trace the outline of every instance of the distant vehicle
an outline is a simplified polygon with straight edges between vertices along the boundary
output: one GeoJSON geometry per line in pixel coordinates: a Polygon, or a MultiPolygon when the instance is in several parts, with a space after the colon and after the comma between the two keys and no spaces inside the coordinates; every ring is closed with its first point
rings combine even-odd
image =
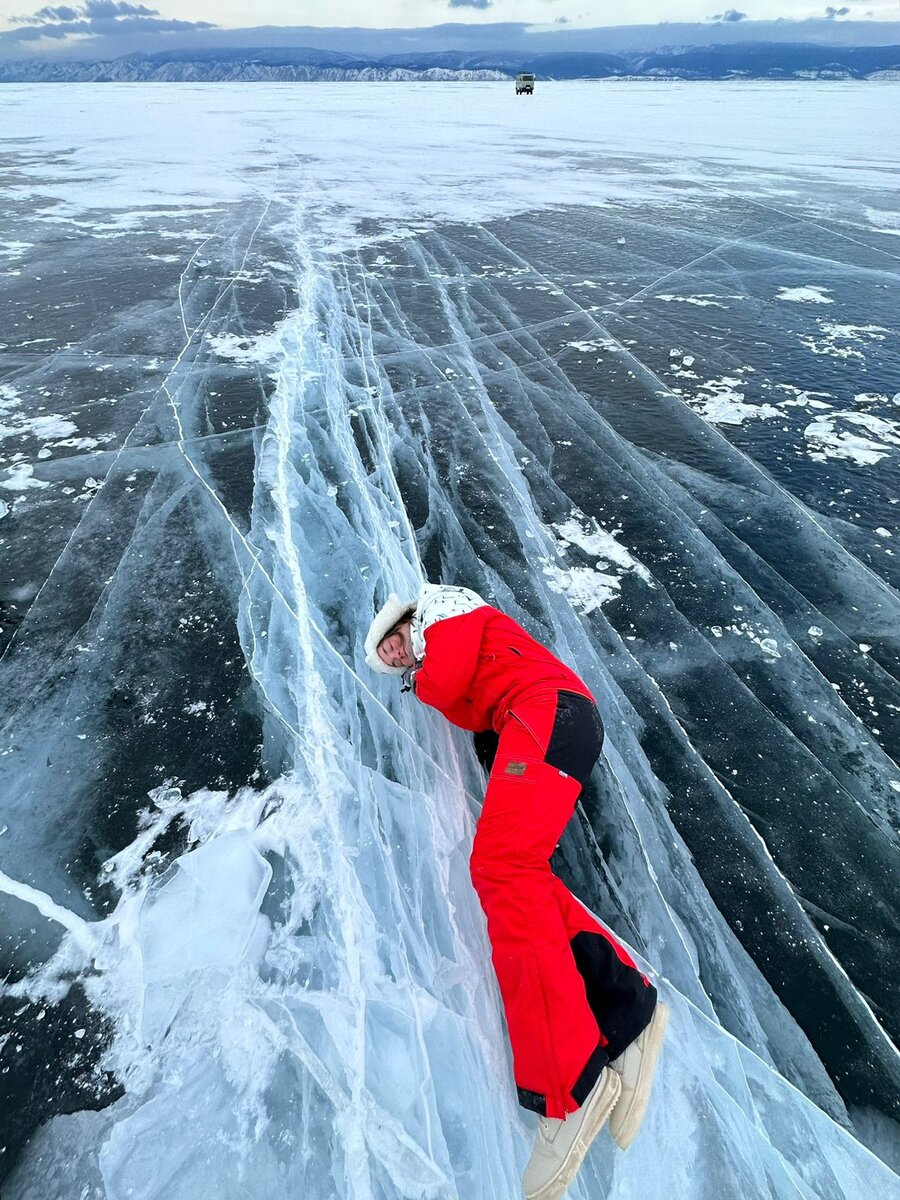
{"type": "Polygon", "coordinates": [[[516,95],[523,94],[529,95],[533,94],[535,83],[535,75],[532,73],[519,73],[515,81],[516,95]]]}

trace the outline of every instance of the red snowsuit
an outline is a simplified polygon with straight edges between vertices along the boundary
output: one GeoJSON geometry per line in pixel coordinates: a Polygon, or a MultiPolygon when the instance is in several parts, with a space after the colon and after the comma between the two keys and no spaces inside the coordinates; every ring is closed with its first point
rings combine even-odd
{"type": "Polygon", "coordinates": [[[415,695],[464,729],[499,733],[499,743],[473,845],[470,873],[486,915],[493,960],[505,1008],[520,1104],[547,1116],[561,1118],[581,1105],[607,1062],[618,1056],[649,1022],[656,1003],[656,992],[612,934],[602,927],[551,871],[549,860],[601,749],[603,730],[592,696],[579,677],[530,636],[520,625],[469,591],[426,586],[431,595],[417,637],[424,637],[425,657],[414,678],[415,695]],[[442,610],[460,614],[442,616],[440,593],[457,593],[442,610]]]}

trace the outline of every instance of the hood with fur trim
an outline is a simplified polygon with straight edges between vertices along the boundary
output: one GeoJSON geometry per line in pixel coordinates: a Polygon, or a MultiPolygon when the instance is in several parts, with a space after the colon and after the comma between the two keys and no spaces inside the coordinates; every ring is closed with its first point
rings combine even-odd
{"type": "Polygon", "coordinates": [[[396,624],[415,615],[417,600],[401,601],[396,594],[392,593],[387,601],[377,613],[371,624],[365,640],[365,661],[370,668],[381,673],[402,675],[404,668],[389,666],[381,661],[377,653],[377,648],[380,642],[396,624]]]}
{"type": "Polygon", "coordinates": [[[376,615],[369,629],[365,642],[366,662],[369,667],[381,673],[402,675],[404,668],[386,666],[377,656],[377,645],[395,625],[408,618],[411,622],[410,634],[413,655],[417,662],[423,660],[425,653],[425,632],[432,625],[447,618],[462,615],[484,606],[486,602],[475,592],[467,588],[450,585],[424,583],[416,600],[402,601],[393,593],[376,615]]]}

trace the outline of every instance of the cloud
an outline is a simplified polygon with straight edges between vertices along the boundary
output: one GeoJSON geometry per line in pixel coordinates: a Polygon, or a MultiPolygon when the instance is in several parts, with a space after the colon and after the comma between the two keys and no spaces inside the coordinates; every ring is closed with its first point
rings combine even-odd
{"type": "Polygon", "coordinates": [[[15,21],[34,21],[39,19],[48,20],[52,20],[71,21],[77,19],[78,13],[76,9],[67,6],[55,7],[48,6],[43,8],[33,17],[11,18],[15,21]]]}
{"type": "Polygon", "coordinates": [[[717,22],[728,23],[739,22],[747,18],[748,14],[734,9],[729,9],[722,13],[711,16],[709,20],[717,22]]]}
{"type": "Polygon", "coordinates": [[[90,18],[118,17],[122,15],[141,16],[159,16],[159,10],[147,8],[143,5],[135,5],[124,2],[114,2],[114,0],[86,0],[83,12],[90,18]]]}
{"type": "Polygon", "coordinates": [[[65,24],[41,26],[35,27],[31,26],[0,33],[0,42],[20,42],[37,41],[44,37],[60,39],[66,37],[71,30],[69,22],[65,24]]]}
{"type": "Polygon", "coordinates": [[[470,8],[482,10],[492,6],[493,0],[448,0],[448,7],[453,8],[470,8]]]}
{"type": "Polygon", "coordinates": [[[46,39],[60,41],[68,38],[117,37],[139,33],[153,34],[217,28],[212,23],[203,21],[188,21],[160,18],[159,10],[124,0],[86,0],[76,7],[68,5],[45,6],[28,16],[10,17],[10,21],[20,27],[0,33],[0,42],[34,42],[46,39]]]}
{"type": "Polygon", "coordinates": [[[844,6],[839,8],[828,6],[825,10],[825,18],[831,20],[848,15],[851,11],[849,7],[844,6]]]}

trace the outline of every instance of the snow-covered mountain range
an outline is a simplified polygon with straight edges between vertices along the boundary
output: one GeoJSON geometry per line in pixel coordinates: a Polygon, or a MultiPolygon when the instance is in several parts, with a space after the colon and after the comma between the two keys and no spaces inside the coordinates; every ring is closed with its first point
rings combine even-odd
{"type": "Polygon", "coordinates": [[[0,82],[127,82],[380,81],[435,80],[487,81],[511,78],[522,69],[534,70],[539,79],[620,78],[632,77],[693,80],[814,78],[825,79],[862,79],[900,77],[900,46],[841,46],[810,44],[751,43],[716,46],[698,46],[615,54],[590,51],[530,55],[524,51],[496,52],[450,51],[370,56],[358,56],[310,48],[223,48],[167,51],[154,54],[135,54],[104,61],[80,62],[56,59],[0,62],[0,82]]]}

